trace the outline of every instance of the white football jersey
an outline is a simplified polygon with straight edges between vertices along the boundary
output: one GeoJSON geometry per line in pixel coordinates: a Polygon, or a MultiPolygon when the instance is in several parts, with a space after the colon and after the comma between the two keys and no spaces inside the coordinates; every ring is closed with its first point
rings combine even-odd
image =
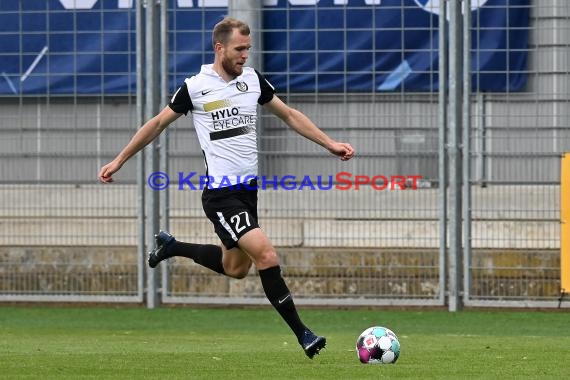
{"type": "Polygon", "coordinates": [[[200,73],[185,80],[183,85],[176,91],[169,105],[175,112],[187,114],[188,110],[192,112],[193,120],[204,156],[206,167],[206,175],[210,178],[208,186],[213,188],[223,187],[245,182],[258,174],[258,158],[256,124],[257,116],[257,104],[263,105],[271,100],[275,91],[273,86],[255,69],[245,66],[241,75],[227,82],[214,71],[212,64],[202,66],[200,73]]]}

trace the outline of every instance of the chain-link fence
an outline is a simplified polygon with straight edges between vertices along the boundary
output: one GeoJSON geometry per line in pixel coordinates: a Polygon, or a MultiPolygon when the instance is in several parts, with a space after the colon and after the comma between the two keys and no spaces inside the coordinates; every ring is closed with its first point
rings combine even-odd
{"type": "MultiPolygon", "coordinates": [[[[466,58],[440,34],[441,5],[434,1],[321,1],[303,5],[283,0],[259,2],[167,1],[168,43],[158,48],[168,63],[167,88],[172,94],[183,79],[199,71],[201,64],[211,62],[210,30],[225,13],[249,20],[255,41],[250,60],[276,87],[278,96],[313,119],[330,137],[353,144],[358,157],[343,163],[289,129],[275,117],[261,112],[258,124],[261,175],[278,181],[287,176],[290,190],[270,188],[259,193],[259,221],[278,249],[285,275],[299,304],[444,304],[447,294],[448,238],[442,229],[442,192],[442,129],[449,130],[440,92],[443,42],[451,57],[466,58]],[[376,179],[355,189],[357,180],[376,179]],[[307,177],[315,189],[299,186],[307,177]],[[405,187],[397,185],[406,176],[405,187]]],[[[138,1],[49,1],[39,5],[35,2],[0,2],[2,77],[0,81],[1,143],[0,231],[0,299],[142,301],[145,291],[141,237],[144,181],[136,185],[141,164],[132,159],[116,176],[116,184],[106,186],[95,184],[96,172],[126,144],[140,123],[141,86],[136,85],[145,68],[137,64],[142,26],[136,20],[145,9],[138,1]]],[[[471,0],[471,78],[469,144],[470,193],[463,200],[469,212],[469,223],[464,223],[465,304],[469,305],[555,305],[560,293],[559,198],[559,161],[561,153],[570,149],[568,71],[570,7],[565,0],[537,1],[471,0]]],[[[203,215],[199,192],[178,181],[193,172],[204,175],[203,158],[190,117],[183,117],[168,129],[167,173],[172,179],[162,211],[162,223],[180,240],[219,244],[210,222],[203,215]]],[[[261,303],[265,299],[254,269],[245,280],[229,280],[209,272],[187,260],[175,259],[162,266],[160,287],[163,303],[261,303]]]]}
{"type": "MultiPolygon", "coordinates": [[[[0,60],[1,64],[0,93],[0,231],[0,298],[4,300],[142,302],[142,259],[137,256],[137,200],[135,183],[129,178],[112,187],[102,187],[95,182],[98,168],[120,150],[137,128],[134,69],[136,56],[134,10],[110,8],[111,2],[57,1],[0,1],[0,60]],[[92,5],[94,9],[70,9],[76,7],[85,8],[92,5]],[[116,84],[117,80],[124,84],[120,89],[116,84]]],[[[128,163],[125,173],[132,176],[134,163],[128,163]]]]}

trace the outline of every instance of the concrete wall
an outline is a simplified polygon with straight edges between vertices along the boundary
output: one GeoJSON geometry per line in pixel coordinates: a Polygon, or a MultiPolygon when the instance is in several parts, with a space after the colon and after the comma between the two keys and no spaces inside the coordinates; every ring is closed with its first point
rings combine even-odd
{"type": "MultiPolygon", "coordinates": [[[[397,249],[391,248],[361,249],[335,249],[334,254],[328,248],[280,248],[279,252],[284,275],[296,299],[311,298],[331,299],[347,297],[366,299],[372,304],[380,298],[437,299],[440,293],[439,282],[439,255],[437,249],[397,249]]],[[[0,293],[15,294],[73,295],[90,294],[125,295],[137,293],[137,260],[135,247],[105,245],[101,247],[92,246],[46,247],[0,247],[0,293]]],[[[475,249],[473,253],[471,299],[492,299],[557,300],[560,291],[559,268],[559,253],[555,250],[491,250],[475,249]]],[[[233,280],[204,269],[185,259],[177,258],[169,261],[168,295],[174,297],[199,296],[206,300],[210,297],[257,297],[264,303],[263,291],[254,269],[245,280],[233,280]]]]}
{"type": "MultiPolygon", "coordinates": [[[[367,188],[359,190],[299,191],[261,190],[259,194],[259,218],[262,225],[277,246],[306,247],[370,247],[439,248],[438,204],[437,189],[397,190],[376,191],[367,188]]],[[[137,228],[136,185],[104,185],[5,185],[0,187],[0,245],[119,245],[136,246],[137,228]]],[[[559,249],[559,186],[493,186],[487,188],[473,187],[473,223],[472,246],[478,248],[520,249],[559,249]]],[[[171,189],[171,204],[177,206],[171,210],[171,231],[181,238],[192,241],[218,243],[210,222],[204,216],[200,200],[201,191],[171,189]]]]}

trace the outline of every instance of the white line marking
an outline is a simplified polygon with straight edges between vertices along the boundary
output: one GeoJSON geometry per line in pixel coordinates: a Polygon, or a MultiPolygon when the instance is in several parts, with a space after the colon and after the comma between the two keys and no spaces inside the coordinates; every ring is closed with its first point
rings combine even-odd
{"type": "Polygon", "coordinates": [[[379,87],[378,85],[378,90],[382,91],[386,91],[393,90],[403,82],[413,71],[410,66],[407,60],[405,60],[391,73],[390,73],[383,83],[379,87]]]}
{"type": "Polygon", "coordinates": [[[10,88],[14,94],[17,94],[17,91],[15,87],[10,79],[6,74],[5,72],[2,72],[2,76],[7,82],[10,88]]]}
{"type": "Polygon", "coordinates": [[[39,54],[32,63],[21,78],[20,79],[21,82],[25,81],[38,64],[40,60],[41,60],[48,50],[48,46],[44,46],[44,47],[39,54]]]}

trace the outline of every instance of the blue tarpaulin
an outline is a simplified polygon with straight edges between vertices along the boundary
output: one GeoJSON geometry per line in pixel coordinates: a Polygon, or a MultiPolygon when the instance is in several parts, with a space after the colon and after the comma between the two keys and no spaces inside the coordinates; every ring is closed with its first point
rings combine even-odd
{"type": "MultiPolygon", "coordinates": [[[[336,1],[332,0],[308,1],[264,1],[263,28],[263,71],[280,92],[334,92],[435,91],[438,87],[438,0],[336,1]]],[[[135,11],[131,0],[23,0],[19,1],[0,1],[0,94],[61,95],[81,94],[90,95],[111,95],[134,94],[136,90],[135,11]]],[[[473,8],[472,61],[473,89],[479,91],[523,91],[526,82],[530,0],[475,0],[473,8]]],[[[213,25],[228,13],[223,1],[199,1],[174,1],[170,2],[169,18],[170,86],[172,91],[187,77],[197,72],[202,64],[212,60],[210,34],[213,25]]]]}

